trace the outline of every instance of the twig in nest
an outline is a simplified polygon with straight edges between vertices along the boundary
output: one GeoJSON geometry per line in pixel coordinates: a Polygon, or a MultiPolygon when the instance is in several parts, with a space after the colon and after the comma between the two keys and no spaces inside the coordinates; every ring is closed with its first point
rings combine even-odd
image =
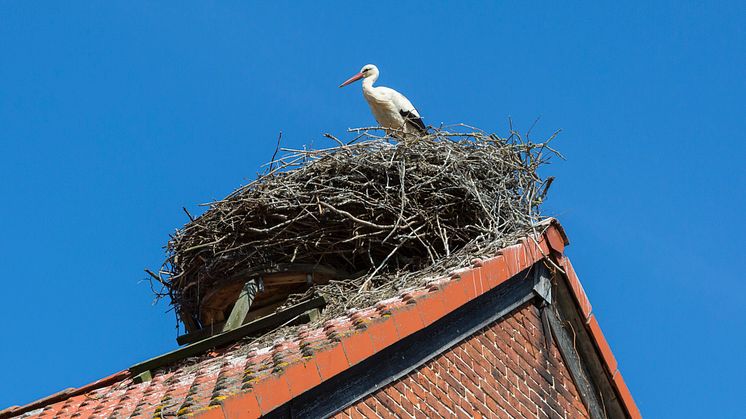
{"type": "Polygon", "coordinates": [[[282,131],[280,131],[278,136],[276,148],[272,156],[269,168],[269,172],[272,172],[272,168],[276,158],[278,151],[279,151],[282,137],[282,131]]]}

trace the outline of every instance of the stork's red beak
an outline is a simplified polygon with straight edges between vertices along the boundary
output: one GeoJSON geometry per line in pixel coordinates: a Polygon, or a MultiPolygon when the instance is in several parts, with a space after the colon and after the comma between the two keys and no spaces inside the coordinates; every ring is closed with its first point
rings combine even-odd
{"type": "Polygon", "coordinates": [[[339,86],[340,88],[352,83],[364,77],[363,73],[357,73],[357,74],[353,76],[349,79],[343,83],[339,86]]]}

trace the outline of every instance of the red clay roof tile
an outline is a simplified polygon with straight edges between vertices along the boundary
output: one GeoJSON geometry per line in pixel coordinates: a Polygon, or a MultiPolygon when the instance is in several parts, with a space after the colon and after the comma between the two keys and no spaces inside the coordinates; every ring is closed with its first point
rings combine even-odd
{"type": "Polygon", "coordinates": [[[594,314],[591,314],[586,323],[596,345],[601,355],[601,358],[609,373],[612,377],[617,371],[617,362],[612,352],[610,347],[603,334],[594,314]]]}
{"type": "Polygon", "coordinates": [[[623,378],[621,372],[617,371],[613,378],[613,383],[623,402],[623,404],[632,418],[633,419],[641,419],[642,417],[632,396],[623,378]]]}
{"type": "Polygon", "coordinates": [[[573,296],[585,320],[589,318],[592,312],[592,307],[570,261],[568,257],[562,257],[562,265],[561,265],[565,272],[565,275],[572,291],[573,296]]]}

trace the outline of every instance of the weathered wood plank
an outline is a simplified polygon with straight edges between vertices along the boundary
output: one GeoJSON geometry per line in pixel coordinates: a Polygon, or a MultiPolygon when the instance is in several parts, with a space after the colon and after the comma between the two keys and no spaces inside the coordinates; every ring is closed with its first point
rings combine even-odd
{"type": "Polygon", "coordinates": [[[545,308],[542,313],[547,319],[552,333],[560,353],[584,403],[587,408],[591,418],[605,418],[607,417],[597,396],[598,393],[583,364],[583,362],[575,349],[574,340],[564,328],[561,321],[552,308],[545,308]]]}
{"type": "Polygon", "coordinates": [[[222,331],[224,332],[235,329],[243,324],[250,309],[252,303],[259,289],[256,279],[250,279],[245,283],[233,308],[229,317],[223,327],[222,331]]]}
{"type": "Polygon", "coordinates": [[[198,355],[210,349],[234,342],[244,337],[249,336],[278,327],[289,322],[309,310],[325,306],[324,297],[317,297],[303,302],[268,316],[253,321],[234,329],[219,334],[140,363],[136,364],[129,368],[130,374],[137,375],[148,370],[152,370],[178,361],[189,357],[198,355]]]}

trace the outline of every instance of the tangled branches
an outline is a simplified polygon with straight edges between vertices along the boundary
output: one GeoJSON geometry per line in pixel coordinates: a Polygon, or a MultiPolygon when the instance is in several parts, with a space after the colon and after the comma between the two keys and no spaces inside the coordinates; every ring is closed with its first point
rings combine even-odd
{"type": "Polygon", "coordinates": [[[199,291],[243,275],[270,270],[282,263],[300,263],[330,267],[338,272],[337,279],[326,286],[324,294],[343,309],[354,299],[362,300],[360,290],[374,291],[384,286],[402,287],[409,273],[440,265],[455,255],[480,252],[505,245],[528,232],[538,216],[538,208],[549,185],[537,175],[537,170],[554,152],[547,143],[534,144],[524,141],[515,133],[506,139],[469,127],[459,130],[437,130],[415,141],[395,143],[369,129],[351,130],[358,135],[346,144],[329,135],[339,146],[318,150],[283,150],[284,155],[271,163],[269,172],[220,201],[211,203],[207,211],[178,230],[167,245],[168,257],[158,276],[175,305],[192,313],[199,306],[199,291]]]}

